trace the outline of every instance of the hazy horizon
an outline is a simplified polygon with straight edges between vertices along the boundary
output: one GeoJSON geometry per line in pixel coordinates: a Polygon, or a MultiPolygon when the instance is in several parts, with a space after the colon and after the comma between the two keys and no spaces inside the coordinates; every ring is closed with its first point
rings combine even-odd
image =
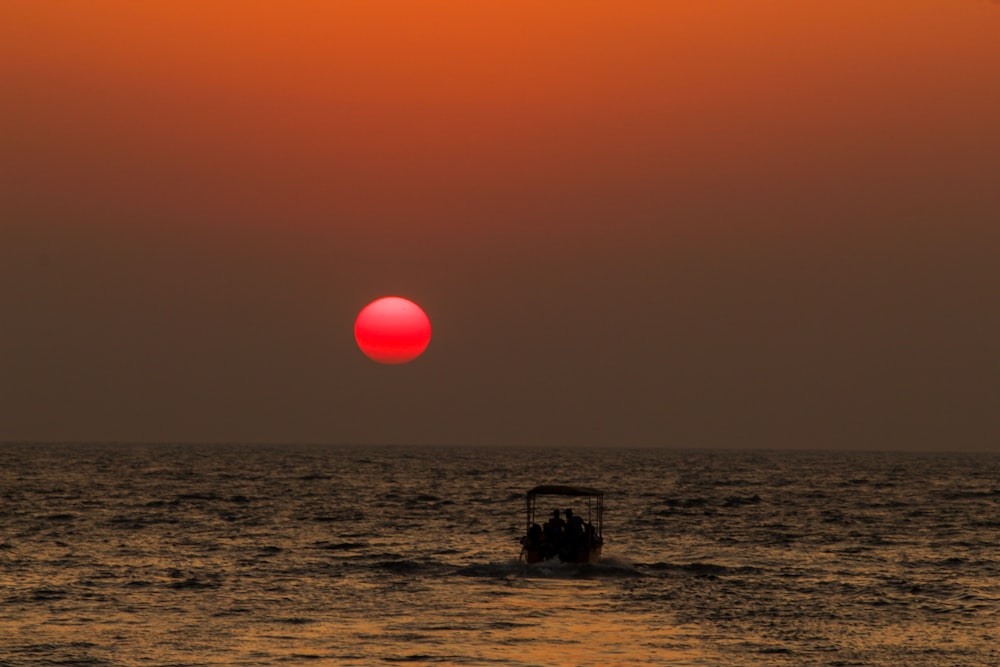
{"type": "Polygon", "coordinates": [[[792,446],[785,447],[687,446],[676,444],[585,444],[579,445],[560,443],[525,444],[521,443],[428,443],[318,442],[230,441],[104,441],[100,440],[78,441],[56,441],[22,440],[18,441],[0,441],[0,447],[46,446],[121,447],[190,447],[221,448],[246,447],[251,448],[352,449],[356,448],[387,449],[441,449],[446,450],[475,449],[480,450],[569,451],[574,452],[618,450],[625,452],[632,451],[660,450],[678,453],[735,453],[749,454],[758,453],[819,454],[924,455],[944,455],[953,454],[976,455],[984,454],[991,455],[1000,454],[994,449],[987,447],[978,449],[966,448],[917,449],[913,448],[824,447],[792,446]]]}

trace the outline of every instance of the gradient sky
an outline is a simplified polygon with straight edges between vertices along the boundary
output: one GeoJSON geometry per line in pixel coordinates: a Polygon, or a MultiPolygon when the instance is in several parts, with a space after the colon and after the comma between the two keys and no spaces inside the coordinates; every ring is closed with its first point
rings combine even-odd
{"type": "Polygon", "coordinates": [[[986,0],[785,0],[559,1],[168,2],[4,0],[0,5],[0,440],[229,441],[1000,450],[1000,4],[986,0]],[[425,356],[406,366],[380,367],[362,355],[353,341],[353,317],[371,299],[394,293],[423,305],[435,335],[425,356]]]}

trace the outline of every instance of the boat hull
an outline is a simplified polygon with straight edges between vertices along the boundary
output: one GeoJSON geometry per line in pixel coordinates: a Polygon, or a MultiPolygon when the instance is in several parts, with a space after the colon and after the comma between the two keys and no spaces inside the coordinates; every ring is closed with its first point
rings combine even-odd
{"type": "Polygon", "coordinates": [[[548,561],[556,561],[579,564],[594,563],[598,562],[601,557],[602,545],[596,544],[587,549],[582,549],[573,554],[558,554],[550,555],[548,558],[544,557],[542,551],[535,549],[525,549],[522,553],[523,560],[527,563],[536,563],[548,561]]]}

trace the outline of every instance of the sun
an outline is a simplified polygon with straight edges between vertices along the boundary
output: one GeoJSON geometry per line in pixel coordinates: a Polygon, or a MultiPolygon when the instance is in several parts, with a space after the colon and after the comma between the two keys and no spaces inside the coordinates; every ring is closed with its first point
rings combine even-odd
{"type": "Polygon", "coordinates": [[[390,296],[375,300],[362,309],[356,319],[354,328],[355,338],[359,347],[363,353],[376,362],[384,364],[401,364],[409,362],[421,355],[428,346],[431,336],[431,325],[426,313],[415,303],[402,297],[390,296]]]}

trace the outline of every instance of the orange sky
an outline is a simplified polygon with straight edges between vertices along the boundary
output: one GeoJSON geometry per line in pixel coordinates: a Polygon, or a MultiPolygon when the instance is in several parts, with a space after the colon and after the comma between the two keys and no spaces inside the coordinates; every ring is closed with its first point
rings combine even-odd
{"type": "Polygon", "coordinates": [[[960,422],[980,441],[998,424],[985,408],[996,396],[980,376],[997,370],[996,317],[983,312],[997,295],[1000,152],[1000,7],[986,0],[573,2],[24,2],[0,7],[0,244],[0,315],[10,323],[0,346],[7,384],[6,438],[507,441],[729,442],[749,431],[756,443],[806,442],[815,429],[792,412],[845,420],[842,440],[867,432],[904,439],[929,429],[937,437],[960,422]],[[349,321],[364,303],[387,292],[412,297],[426,307],[435,323],[435,343],[410,380],[419,400],[390,383],[369,385],[371,369],[355,363],[349,321]],[[408,415],[394,427],[371,422],[387,404],[408,415]],[[948,403],[932,428],[911,416],[948,403]],[[205,396],[187,396],[192,378],[204,374],[205,396]],[[108,322],[129,333],[124,343],[110,341],[108,322]],[[440,405],[465,406],[456,423],[440,405]],[[728,409],[733,428],[710,421],[728,409]],[[550,341],[543,351],[528,330],[550,341]]]}

